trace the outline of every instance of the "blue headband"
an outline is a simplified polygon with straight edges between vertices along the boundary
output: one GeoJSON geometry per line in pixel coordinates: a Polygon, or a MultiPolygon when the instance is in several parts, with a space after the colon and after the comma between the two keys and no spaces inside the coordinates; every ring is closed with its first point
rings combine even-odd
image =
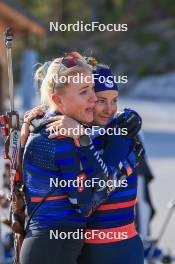
{"type": "Polygon", "coordinates": [[[114,90],[118,91],[117,83],[113,81],[115,80],[114,79],[113,75],[111,71],[108,67],[102,66],[97,64],[94,68],[93,70],[93,74],[95,86],[95,92],[97,92],[109,90],[114,90]]]}

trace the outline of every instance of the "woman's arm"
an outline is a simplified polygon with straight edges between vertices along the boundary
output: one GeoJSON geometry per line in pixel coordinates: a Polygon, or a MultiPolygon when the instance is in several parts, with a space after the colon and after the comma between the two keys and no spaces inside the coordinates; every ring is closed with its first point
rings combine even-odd
{"type": "Polygon", "coordinates": [[[65,188],[68,195],[68,198],[74,208],[80,213],[84,216],[88,216],[102,203],[106,200],[110,192],[107,184],[102,188],[99,184],[102,179],[105,183],[109,180],[108,175],[105,169],[101,163],[93,156],[93,167],[90,159],[88,158],[87,151],[83,148],[86,154],[83,158],[87,158],[85,162],[86,164],[86,169],[83,170],[81,161],[77,152],[77,149],[72,139],[70,138],[58,138],[58,144],[55,150],[55,163],[60,169],[61,173],[60,178],[60,183],[63,179],[66,184],[65,188]]]}
{"type": "MultiPolygon", "coordinates": [[[[99,161],[105,169],[105,171],[111,178],[115,178],[118,173],[122,173],[128,176],[132,173],[135,168],[140,162],[139,152],[142,158],[144,153],[142,145],[138,145],[133,147],[132,151],[129,153],[127,159],[118,161],[115,156],[115,153],[112,157],[114,166],[108,165],[108,160],[106,161],[101,158],[98,154],[93,144],[91,146],[83,147],[78,148],[80,159],[84,160],[85,156],[88,161],[83,163],[83,168],[86,170],[89,165],[94,169],[99,161]]],[[[49,138],[54,138],[61,135],[61,129],[63,128],[68,132],[70,131],[69,128],[75,129],[83,126],[78,123],[78,122],[66,116],[57,117],[50,118],[51,123],[47,125],[47,132],[51,132],[49,138]]],[[[131,135],[131,130],[134,129],[134,131],[138,130],[138,125],[140,122],[138,117],[138,120],[134,122],[133,127],[130,123],[133,119],[135,120],[135,116],[138,116],[131,110],[126,110],[122,116],[119,120],[121,126],[126,123],[129,128],[129,132],[130,131],[129,135],[131,135]],[[124,117],[125,114],[125,119],[124,117]]],[[[71,133],[67,133],[66,136],[71,137],[77,140],[83,133],[86,134],[85,130],[78,130],[82,132],[79,135],[71,133]]],[[[110,150],[108,156],[114,152],[110,150]]],[[[116,135],[113,135],[113,140],[115,140],[116,135]]],[[[116,125],[116,123],[113,124],[116,125]]]]}
{"type": "MultiPolygon", "coordinates": [[[[109,180],[111,185],[111,180],[117,180],[117,176],[122,174],[118,167],[119,163],[117,164],[112,162],[108,167],[101,158],[97,154],[93,145],[85,146],[87,147],[76,146],[71,138],[66,138],[62,139],[59,139],[55,154],[55,163],[59,166],[61,170],[61,174],[60,178],[66,182],[66,191],[68,195],[69,200],[75,209],[84,216],[88,216],[95,211],[97,207],[107,199],[111,192],[113,192],[117,185],[111,187],[108,183],[109,180]],[[111,175],[109,175],[109,167],[110,167],[111,175]],[[73,184],[75,182],[76,186],[73,184]]],[[[133,170],[128,171],[128,161],[127,165],[122,163],[125,169],[125,173],[131,174],[133,170]]],[[[108,148],[111,149],[111,143],[108,148]]],[[[105,160],[108,161],[108,158],[105,160]]]]}

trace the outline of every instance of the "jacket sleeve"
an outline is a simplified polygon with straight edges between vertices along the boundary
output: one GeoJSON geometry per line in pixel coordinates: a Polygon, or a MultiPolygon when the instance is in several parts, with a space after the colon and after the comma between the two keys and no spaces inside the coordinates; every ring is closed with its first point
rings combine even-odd
{"type": "MultiPolygon", "coordinates": [[[[90,172],[89,168],[91,168],[95,169],[97,163],[100,163],[105,172],[108,176],[107,179],[111,181],[117,181],[121,175],[127,177],[132,174],[136,166],[137,161],[136,158],[135,154],[132,150],[129,152],[130,143],[130,139],[126,139],[125,137],[112,135],[114,136],[109,137],[102,156],[99,155],[94,146],[80,147],[78,152],[79,152],[80,159],[84,170],[89,176],[90,172]],[[129,157],[131,156],[132,153],[132,158],[135,162],[131,164],[129,157]]],[[[114,186],[110,186],[110,191],[108,190],[109,193],[115,190],[115,184],[112,185],[114,186]]]]}
{"type": "MultiPolygon", "coordinates": [[[[107,180],[108,175],[104,166],[105,165],[101,163],[92,155],[90,155],[86,163],[86,168],[83,172],[82,163],[79,157],[77,148],[74,144],[73,140],[69,138],[65,138],[63,139],[59,139],[57,145],[55,149],[55,162],[60,170],[60,181],[64,180],[65,191],[66,191],[69,200],[74,208],[80,213],[85,216],[89,216],[95,209],[95,208],[105,200],[108,194],[107,186],[100,189],[93,185],[93,180],[95,177],[95,184],[98,185],[98,182],[102,179],[107,180]],[[94,194],[98,191],[98,201],[94,199],[94,194]]],[[[86,147],[83,147],[81,150],[82,155],[86,150],[86,147]]],[[[90,154],[91,153],[92,149],[89,149],[90,154]]]]}

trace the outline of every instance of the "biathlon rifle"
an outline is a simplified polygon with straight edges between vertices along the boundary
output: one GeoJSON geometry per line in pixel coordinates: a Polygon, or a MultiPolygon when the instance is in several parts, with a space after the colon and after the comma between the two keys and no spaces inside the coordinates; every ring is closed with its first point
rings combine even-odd
{"type": "Polygon", "coordinates": [[[1,131],[2,135],[5,139],[4,152],[4,158],[10,161],[10,188],[11,192],[10,201],[10,221],[12,230],[14,234],[15,248],[15,252],[16,254],[14,263],[19,263],[19,251],[22,243],[23,237],[24,224],[25,216],[25,206],[23,197],[22,182],[22,175],[20,155],[20,128],[19,115],[17,111],[15,111],[14,102],[13,72],[12,63],[12,50],[13,34],[11,28],[7,28],[5,34],[5,44],[7,53],[8,75],[8,80],[10,103],[10,111],[0,116],[1,131]]]}

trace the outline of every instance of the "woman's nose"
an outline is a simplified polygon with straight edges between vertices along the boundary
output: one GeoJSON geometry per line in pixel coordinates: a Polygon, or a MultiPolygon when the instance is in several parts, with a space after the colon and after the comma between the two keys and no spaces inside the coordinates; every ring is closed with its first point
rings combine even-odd
{"type": "Polygon", "coordinates": [[[110,104],[107,103],[105,109],[106,113],[110,115],[112,114],[113,110],[110,104]]]}
{"type": "Polygon", "coordinates": [[[96,92],[92,91],[90,97],[90,101],[94,103],[97,102],[97,98],[95,93],[96,92]]]}

